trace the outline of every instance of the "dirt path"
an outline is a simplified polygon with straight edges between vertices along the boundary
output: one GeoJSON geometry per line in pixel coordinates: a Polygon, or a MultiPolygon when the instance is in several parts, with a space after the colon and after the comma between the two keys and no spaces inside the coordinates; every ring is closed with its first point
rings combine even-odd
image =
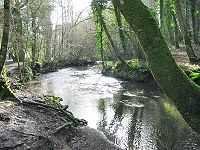
{"type": "MultiPolygon", "coordinates": [[[[15,73],[18,68],[18,64],[16,63],[8,63],[10,64],[6,64],[6,68],[7,67],[9,73],[11,74],[15,73]]],[[[22,63],[20,61],[20,66],[22,66],[22,63]]]]}

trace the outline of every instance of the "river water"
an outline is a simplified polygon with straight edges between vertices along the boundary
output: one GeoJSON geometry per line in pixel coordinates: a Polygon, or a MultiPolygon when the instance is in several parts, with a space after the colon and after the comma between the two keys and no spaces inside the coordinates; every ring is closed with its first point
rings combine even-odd
{"type": "Polygon", "coordinates": [[[103,76],[100,69],[96,66],[91,67],[81,67],[61,69],[59,71],[42,75],[39,79],[28,83],[28,88],[34,93],[42,95],[55,95],[63,98],[62,104],[69,105],[69,110],[73,112],[76,117],[86,119],[88,122],[88,126],[97,129],[105,134],[108,139],[118,145],[122,148],[128,150],[170,150],[174,149],[181,150],[200,150],[200,143],[199,136],[194,132],[190,128],[180,115],[176,108],[156,87],[153,83],[146,84],[142,83],[130,83],[110,77],[103,76]]]}

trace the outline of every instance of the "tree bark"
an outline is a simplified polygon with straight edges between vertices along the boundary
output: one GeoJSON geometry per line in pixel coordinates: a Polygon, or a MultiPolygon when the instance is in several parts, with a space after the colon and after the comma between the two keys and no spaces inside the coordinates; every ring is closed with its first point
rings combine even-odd
{"type": "MultiPolygon", "coordinates": [[[[143,48],[149,67],[155,79],[160,86],[167,95],[170,98],[174,101],[176,105],[179,110],[183,115],[183,116],[194,129],[198,130],[198,128],[193,121],[196,120],[190,117],[195,117],[199,116],[200,112],[200,87],[187,77],[187,76],[177,65],[171,54],[167,44],[162,35],[156,22],[147,7],[139,0],[124,0],[122,1],[118,0],[114,0],[117,2],[120,9],[125,18],[137,35],[143,48]]],[[[199,122],[199,117],[197,119],[199,122]]]]}

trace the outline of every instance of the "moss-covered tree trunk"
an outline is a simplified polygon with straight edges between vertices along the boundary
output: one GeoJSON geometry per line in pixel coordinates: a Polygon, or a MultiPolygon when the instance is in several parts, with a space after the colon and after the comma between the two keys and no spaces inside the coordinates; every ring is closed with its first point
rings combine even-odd
{"type": "Polygon", "coordinates": [[[199,121],[199,118],[196,120],[193,117],[199,116],[200,112],[200,87],[196,85],[193,81],[190,80],[187,76],[177,65],[170,52],[167,44],[162,35],[156,22],[147,7],[139,0],[114,0],[117,2],[120,9],[125,18],[137,35],[143,48],[149,67],[155,79],[160,86],[167,95],[170,98],[174,101],[176,105],[179,110],[183,115],[183,116],[190,124],[194,129],[198,130],[199,127],[196,127],[194,121],[199,121]]]}
{"type": "Polygon", "coordinates": [[[2,100],[2,99],[11,97],[14,98],[14,96],[12,92],[10,91],[5,82],[2,76],[2,72],[4,64],[6,59],[8,46],[9,37],[10,23],[10,0],[4,0],[4,21],[3,34],[1,43],[0,56],[0,100],[2,100]]]}
{"type": "Polygon", "coordinates": [[[114,10],[117,23],[118,27],[119,34],[121,42],[124,52],[125,55],[127,52],[127,43],[125,35],[123,29],[122,20],[120,10],[118,8],[116,3],[114,2],[116,1],[112,1],[113,3],[114,10]]]}
{"type": "MultiPolygon", "coordinates": [[[[94,5],[92,9],[93,9],[93,14],[95,19],[96,31],[96,45],[97,49],[101,52],[100,53],[102,64],[103,69],[105,69],[105,65],[104,60],[105,62],[104,55],[103,40],[103,27],[100,19],[99,18],[96,7],[95,6],[97,5],[94,5]]],[[[102,11],[102,10],[103,9],[99,10],[102,11]]],[[[102,13],[101,11],[100,13],[102,13]]]]}

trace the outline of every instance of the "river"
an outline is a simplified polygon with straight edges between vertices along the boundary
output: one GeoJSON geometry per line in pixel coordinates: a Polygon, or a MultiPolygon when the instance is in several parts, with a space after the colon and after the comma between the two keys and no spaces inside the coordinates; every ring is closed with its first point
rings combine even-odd
{"type": "Polygon", "coordinates": [[[34,93],[42,95],[54,95],[63,98],[62,104],[69,105],[69,110],[73,112],[76,117],[84,119],[88,121],[88,126],[103,132],[109,140],[120,146],[122,148],[128,150],[170,150],[174,149],[181,150],[200,150],[200,143],[199,136],[194,132],[192,130],[183,119],[172,102],[167,99],[153,83],[146,84],[142,83],[131,83],[110,77],[103,76],[100,69],[96,66],[90,67],[75,67],[63,69],[56,72],[41,75],[38,80],[32,81],[27,84],[28,88],[34,93]]]}

